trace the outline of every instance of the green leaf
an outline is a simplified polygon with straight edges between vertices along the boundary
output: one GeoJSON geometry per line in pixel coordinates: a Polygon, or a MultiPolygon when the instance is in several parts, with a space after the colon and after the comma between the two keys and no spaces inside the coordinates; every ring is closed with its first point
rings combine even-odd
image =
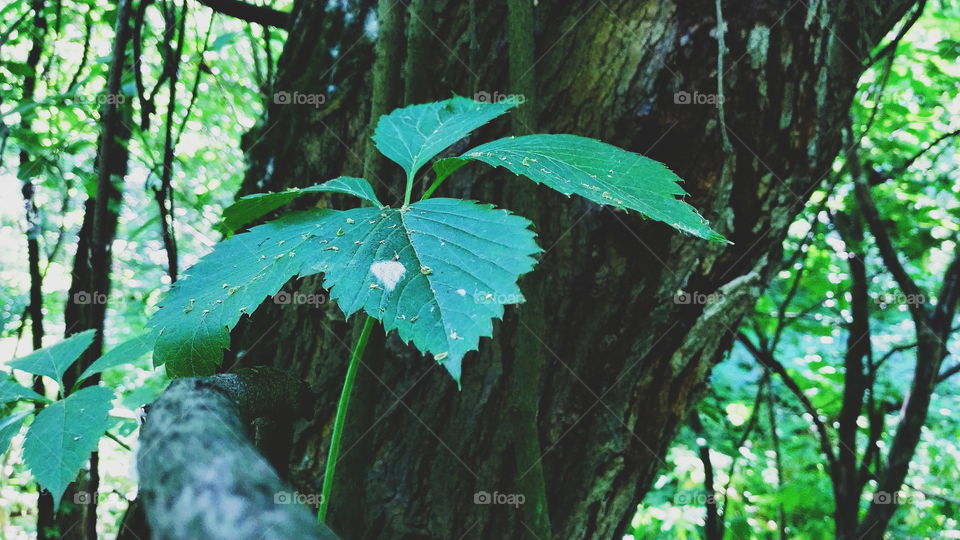
{"type": "Polygon", "coordinates": [[[3,65],[11,74],[26,77],[34,76],[34,69],[28,65],[23,63],[15,62],[4,62],[3,65]]]}
{"type": "Polygon", "coordinates": [[[239,34],[240,33],[234,32],[228,32],[218,36],[209,47],[209,51],[217,51],[226,46],[233,44],[239,34]]]}
{"type": "Polygon", "coordinates": [[[4,418],[0,422],[0,456],[6,453],[13,438],[20,430],[25,420],[34,411],[27,411],[4,418]]]}
{"type": "Polygon", "coordinates": [[[478,128],[506,112],[517,104],[511,100],[495,103],[484,103],[458,96],[447,100],[397,109],[379,119],[373,139],[381,153],[404,168],[408,176],[413,176],[425,164],[439,153],[478,128]]]}
{"type": "Polygon", "coordinates": [[[347,316],[362,309],[425,353],[432,353],[459,382],[462,356],[478,347],[479,338],[492,335],[492,319],[502,317],[503,305],[523,302],[516,280],[534,267],[533,255],[539,252],[527,220],[491,206],[452,199],[435,199],[416,203],[404,209],[363,207],[345,211],[319,210],[297,213],[272,221],[225,241],[188,271],[189,276],[175,284],[150,324],[159,330],[153,363],[166,365],[170,377],[211,374],[222,359],[222,350],[229,346],[229,330],[235,326],[242,314],[253,312],[266,296],[275,295],[291,276],[325,273],[324,284],[347,316]]]}
{"type": "Polygon", "coordinates": [[[229,347],[229,330],[235,326],[242,315],[252,313],[266,297],[276,294],[287,280],[301,272],[302,267],[325,253],[317,231],[325,221],[331,223],[323,234],[334,237],[337,229],[329,230],[340,211],[317,209],[288,215],[261,225],[218,244],[215,249],[187,271],[187,276],[176,283],[161,303],[161,307],[148,324],[159,331],[154,352],[154,365],[165,365],[170,377],[210,375],[222,359],[222,350],[229,347]]]}
{"type": "Polygon", "coordinates": [[[22,399],[45,401],[45,397],[11,379],[0,380],[0,405],[15,401],[22,399]]]}
{"type": "Polygon", "coordinates": [[[47,376],[55,380],[62,389],[63,384],[62,377],[67,368],[77,360],[80,356],[91,344],[96,331],[91,329],[74,335],[52,346],[37,350],[19,359],[13,361],[8,364],[12,368],[21,370],[31,374],[47,376]]]}
{"type": "Polygon", "coordinates": [[[353,195],[378,207],[384,206],[377,197],[371,185],[364,179],[352,177],[339,177],[320,184],[304,188],[294,188],[281,192],[256,194],[243,197],[224,210],[224,218],[218,228],[226,234],[231,234],[249,223],[305,194],[323,192],[353,195]]]}
{"type": "Polygon", "coordinates": [[[453,157],[450,158],[441,159],[433,163],[433,168],[436,177],[434,181],[424,194],[423,198],[428,199],[441,183],[452,174],[470,162],[470,160],[453,157]]]}
{"type": "Polygon", "coordinates": [[[518,278],[532,269],[535,263],[533,255],[539,253],[529,221],[506,211],[468,201],[441,198],[418,202],[402,210],[362,208],[341,212],[347,223],[341,227],[342,234],[328,241],[327,252],[331,255],[309,271],[325,272],[324,285],[347,316],[361,309],[382,322],[387,331],[395,329],[405,342],[412,342],[422,353],[433,353],[459,384],[462,357],[477,348],[480,337],[492,336],[492,319],[502,317],[505,304],[521,303],[523,298],[517,285],[518,278]]]}
{"type": "MultiPolygon", "coordinates": [[[[550,134],[503,138],[481,145],[461,155],[459,159],[477,160],[495,167],[499,166],[543,184],[565,195],[576,194],[600,204],[635,210],[648,217],[665,223],[677,229],[711,241],[724,241],[691,206],[677,197],[687,194],[679,185],[682,180],[664,165],[654,160],[593,139],[563,134],[550,134]]],[[[454,162],[435,166],[437,172],[454,170],[463,163],[454,162]]]]}
{"type": "Polygon", "coordinates": [[[152,333],[145,334],[136,336],[118,345],[92,363],[79,377],[81,381],[93,375],[118,366],[132,363],[144,355],[151,351],[156,341],[156,336],[152,333]]]}
{"type": "Polygon", "coordinates": [[[369,182],[365,179],[353,177],[342,176],[328,181],[308,189],[312,189],[320,191],[345,194],[354,196],[366,201],[377,207],[383,207],[384,205],[378,198],[369,182]]]}
{"type": "Polygon", "coordinates": [[[49,490],[57,507],[64,490],[76,477],[80,469],[97,446],[100,437],[112,423],[108,415],[114,395],[109,389],[99,386],[92,386],[78,391],[61,400],[47,406],[39,413],[27,432],[24,443],[24,461],[40,485],[49,490]]]}

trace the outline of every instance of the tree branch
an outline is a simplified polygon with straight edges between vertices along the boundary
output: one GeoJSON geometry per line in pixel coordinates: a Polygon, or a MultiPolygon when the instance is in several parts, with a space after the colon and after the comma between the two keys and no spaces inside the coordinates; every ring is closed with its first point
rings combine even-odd
{"type": "MultiPolygon", "coordinates": [[[[733,449],[739,450],[746,442],[758,422],[759,413],[761,406],[761,398],[770,383],[770,370],[764,370],[763,374],[758,381],[757,392],[754,401],[754,407],[741,435],[733,449]]],[[[728,514],[727,510],[730,499],[727,495],[732,485],[738,461],[742,454],[738,452],[733,452],[731,462],[727,476],[728,478],[722,492],[723,496],[723,505],[718,520],[719,538],[723,538],[726,525],[725,520],[728,514]]]]}
{"type": "Polygon", "coordinates": [[[718,509],[714,487],[714,471],[710,453],[710,449],[706,441],[707,434],[697,411],[695,409],[691,415],[690,425],[700,440],[704,441],[702,445],[698,440],[698,452],[704,468],[704,487],[706,514],[705,523],[705,540],[719,540],[722,536],[719,527],[718,509]]]}
{"type": "Polygon", "coordinates": [[[304,391],[299,381],[279,370],[261,368],[251,372],[175,380],[150,407],[142,431],[137,459],[141,495],[148,522],[154,538],[204,538],[208,539],[261,538],[288,538],[330,540],[338,538],[328,529],[316,523],[312,513],[296,500],[300,497],[280,477],[255,446],[247,431],[247,425],[255,418],[282,418],[290,415],[302,398],[304,391]]]}
{"type": "Polygon", "coordinates": [[[897,47],[904,37],[917,21],[923,13],[927,0],[920,0],[915,10],[907,21],[903,25],[896,36],[875,55],[872,56],[867,62],[867,67],[871,66],[880,59],[888,55],[895,56],[897,47]]]}
{"type": "Polygon", "coordinates": [[[941,287],[937,295],[938,301],[933,311],[930,322],[934,332],[945,342],[952,331],[951,327],[960,295],[960,248],[955,253],[954,258],[944,274],[941,287]]]}
{"type": "Polygon", "coordinates": [[[952,367],[945,370],[938,375],[937,382],[938,384],[941,383],[957,373],[960,372],[960,362],[952,367]]]}
{"type": "Polygon", "coordinates": [[[198,0],[198,2],[221,14],[240,19],[252,23],[286,29],[290,27],[290,14],[265,6],[259,6],[236,0],[198,0]]]}
{"type": "Polygon", "coordinates": [[[806,412],[811,416],[819,436],[821,448],[827,458],[832,470],[836,465],[836,459],[831,446],[826,426],[819,417],[818,413],[810,401],[800,388],[796,382],[786,371],[785,367],[771,355],[760,351],[743,333],[738,333],[737,338],[760,363],[781,377],[784,383],[800,402],[806,412]]]}
{"type": "MultiPolygon", "coordinates": [[[[868,183],[862,174],[862,170],[856,148],[854,147],[847,150],[847,160],[849,169],[854,181],[856,198],[871,233],[875,240],[885,265],[907,297],[920,298],[922,293],[914,280],[908,274],[900,261],[896,250],[885,227],[881,220],[868,183]]],[[[908,306],[916,325],[927,324],[927,315],[920,304],[916,302],[909,302],[908,306]]]]}
{"type": "Polygon", "coordinates": [[[924,155],[943,141],[960,135],[960,129],[959,129],[943,134],[933,141],[928,144],[922,149],[916,153],[903,163],[891,176],[897,176],[904,172],[912,166],[914,162],[924,155]]]}
{"type": "Polygon", "coordinates": [[[866,265],[863,255],[863,226],[857,214],[836,213],[832,219],[846,247],[851,284],[850,310],[852,314],[844,357],[845,375],[842,404],[838,419],[838,466],[833,479],[837,491],[836,514],[839,530],[847,531],[847,536],[855,530],[861,492],[860,474],[857,459],[858,420],[863,408],[865,394],[872,381],[864,370],[864,360],[871,357],[871,342],[868,285],[866,265]]]}

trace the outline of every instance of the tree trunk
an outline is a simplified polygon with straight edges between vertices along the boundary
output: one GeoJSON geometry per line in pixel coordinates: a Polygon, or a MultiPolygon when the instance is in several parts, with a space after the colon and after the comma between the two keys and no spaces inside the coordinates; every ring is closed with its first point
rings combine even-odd
{"type": "MultiPolygon", "coordinates": [[[[127,45],[130,39],[131,0],[118,0],[114,40],[109,74],[105,91],[112,98],[102,106],[96,166],[97,175],[96,194],[87,199],[73,263],[72,277],[64,314],[66,336],[90,329],[97,330],[92,344],[64,374],[62,393],[65,397],[70,393],[82,372],[102,354],[108,300],[111,288],[112,246],[116,233],[122,196],[122,185],[128,169],[131,106],[119,100],[124,73],[127,67],[127,45]]],[[[98,452],[93,452],[86,468],[80,470],[76,481],[68,485],[57,513],[57,534],[49,537],[61,540],[92,540],[97,538],[97,494],[99,490],[98,452]]],[[[82,382],[82,386],[96,385],[100,378],[99,373],[82,382]]]]}
{"type": "MultiPolygon", "coordinates": [[[[535,538],[542,526],[530,523],[528,508],[478,503],[480,492],[524,495],[526,504],[546,508],[554,538],[619,538],[656,475],[675,430],[701,395],[710,367],[726,353],[740,318],[748,312],[777,264],[786,229],[831,165],[840,147],[840,133],[868,53],[911,5],[911,0],[884,2],[660,2],[624,0],[540,0],[533,12],[535,103],[528,103],[539,131],[589,136],[663,160],[686,180],[689,198],[734,245],[714,245],[669,230],[665,225],[537,188],[534,197],[516,197],[519,178],[473,165],[445,185],[445,195],[509,204],[512,210],[535,219],[543,254],[538,270],[526,280],[543,292],[513,311],[465,362],[462,392],[436,364],[388,336],[381,358],[366,361],[355,389],[329,522],[343,538],[535,538]],[[718,95],[718,13],[725,20],[722,97],[718,95]],[[534,375],[523,371],[531,343],[546,359],[534,375]],[[547,500],[528,490],[541,469],[547,500]],[[532,447],[543,458],[518,466],[532,447]],[[691,303],[674,300],[680,290],[690,293],[691,303]]],[[[272,191],[363,171],[375,37],[365,30],[377,2],[364,0],[346,3],[296,2],[273,90],[327,95],[324,107],[271,103],[261,125],[245,140],[250,164],[243,192],[272,191]]],[[[312,383],[320,397],[297,432],[288,460],[293,483],[302,492],[319,492],[336,399],[346,367],[349,328],[333,308],[268,304],[234,332],[234,354],[223,366],[273,364],[312,383]]],[[[511,92],[506,0],[489,2],[427,2],[433,31],[417,39],[416,50],[433,52],[416,66],[428,87],[405,93],[429,99],[511,92]]],[[[395,202],[403,191],[398,167],[370,179],[385,200],[395,202]]],[[[508,122],[498,122],[469,141],[470,145],[507,133],[508,122]]],[[[312,293],[320,283],[313,277],[292,286],[312,293]]],[[[425,18],[408,17],[408,26],[425,18]]]]}

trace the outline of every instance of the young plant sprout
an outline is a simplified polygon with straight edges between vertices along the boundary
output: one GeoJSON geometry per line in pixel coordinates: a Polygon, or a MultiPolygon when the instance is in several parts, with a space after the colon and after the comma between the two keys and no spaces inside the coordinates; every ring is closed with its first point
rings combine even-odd
{"type": "Polygon", "coordinates": [[[292,212],[226,239],[188,271],[189,276],[175,284],[150,323],[158,331],[154,359],[172,377],[211,375],[229,344],[230,330],[266,298],[276,294],[291,277],[323,274],[323,285],[346,317],[362,311],[362,331],[352,351],[334,424],[318,518],[325,519],[352,387],[370,332],[377,322],[441,364],[459,386],[464,355],[477,349],[481,337],[491,337],[494,319],[502,317],[505,304],[523,301],[517,279],[532,270],[541,251],[529,220],[492,205],[452,198],[430,198],[437,188],[470,160],[509,170],[569,196],[574,193],[602,205],[633,211],[709,241],[724,241],[691,206],[682,200],[681,179],[661,163],[599,141],[574,135],[546,134],[501,138],[432,164],[436,180],[414,201],[414,178],[434,157],[478,128],[509,111],[514,102],[484,103],[456,96],[448,100],[402,108],[380,118],[372,139],[381,153],[404,169],[406,180],[402,206],[390,207],[380,201],[367,179],[343,176],[310,187],[243,197],[225,211],[222,229],[229,234],[299,197],[316,193],[340,193],[358,197],[364,205],[350,210],[316,209],[292,212]],[[504,302],[477,301],[489,296],[508,300],[504,302]]]}

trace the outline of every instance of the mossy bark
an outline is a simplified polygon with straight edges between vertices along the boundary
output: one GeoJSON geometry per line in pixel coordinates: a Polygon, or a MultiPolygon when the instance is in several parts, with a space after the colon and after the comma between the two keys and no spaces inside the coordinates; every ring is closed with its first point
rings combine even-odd
{"type": "Polygon", "coordinates": [[[255,447],[251,429],[257,419],[285,420],[303,401],[304,391],[297,380],[278,370],[262,369],[252,372],[175,380],[150,407],[139,442],[136,459],[140,485],[140,498],[150,529],[151,537],[158,540],[219,539],[227,540],[263,538],[333,540],[337,538],[326,527],[317,524],[313,513],[302,501],[315,504],[315,494],[298,492],[285,483],[260,451],[255,447]]]}

